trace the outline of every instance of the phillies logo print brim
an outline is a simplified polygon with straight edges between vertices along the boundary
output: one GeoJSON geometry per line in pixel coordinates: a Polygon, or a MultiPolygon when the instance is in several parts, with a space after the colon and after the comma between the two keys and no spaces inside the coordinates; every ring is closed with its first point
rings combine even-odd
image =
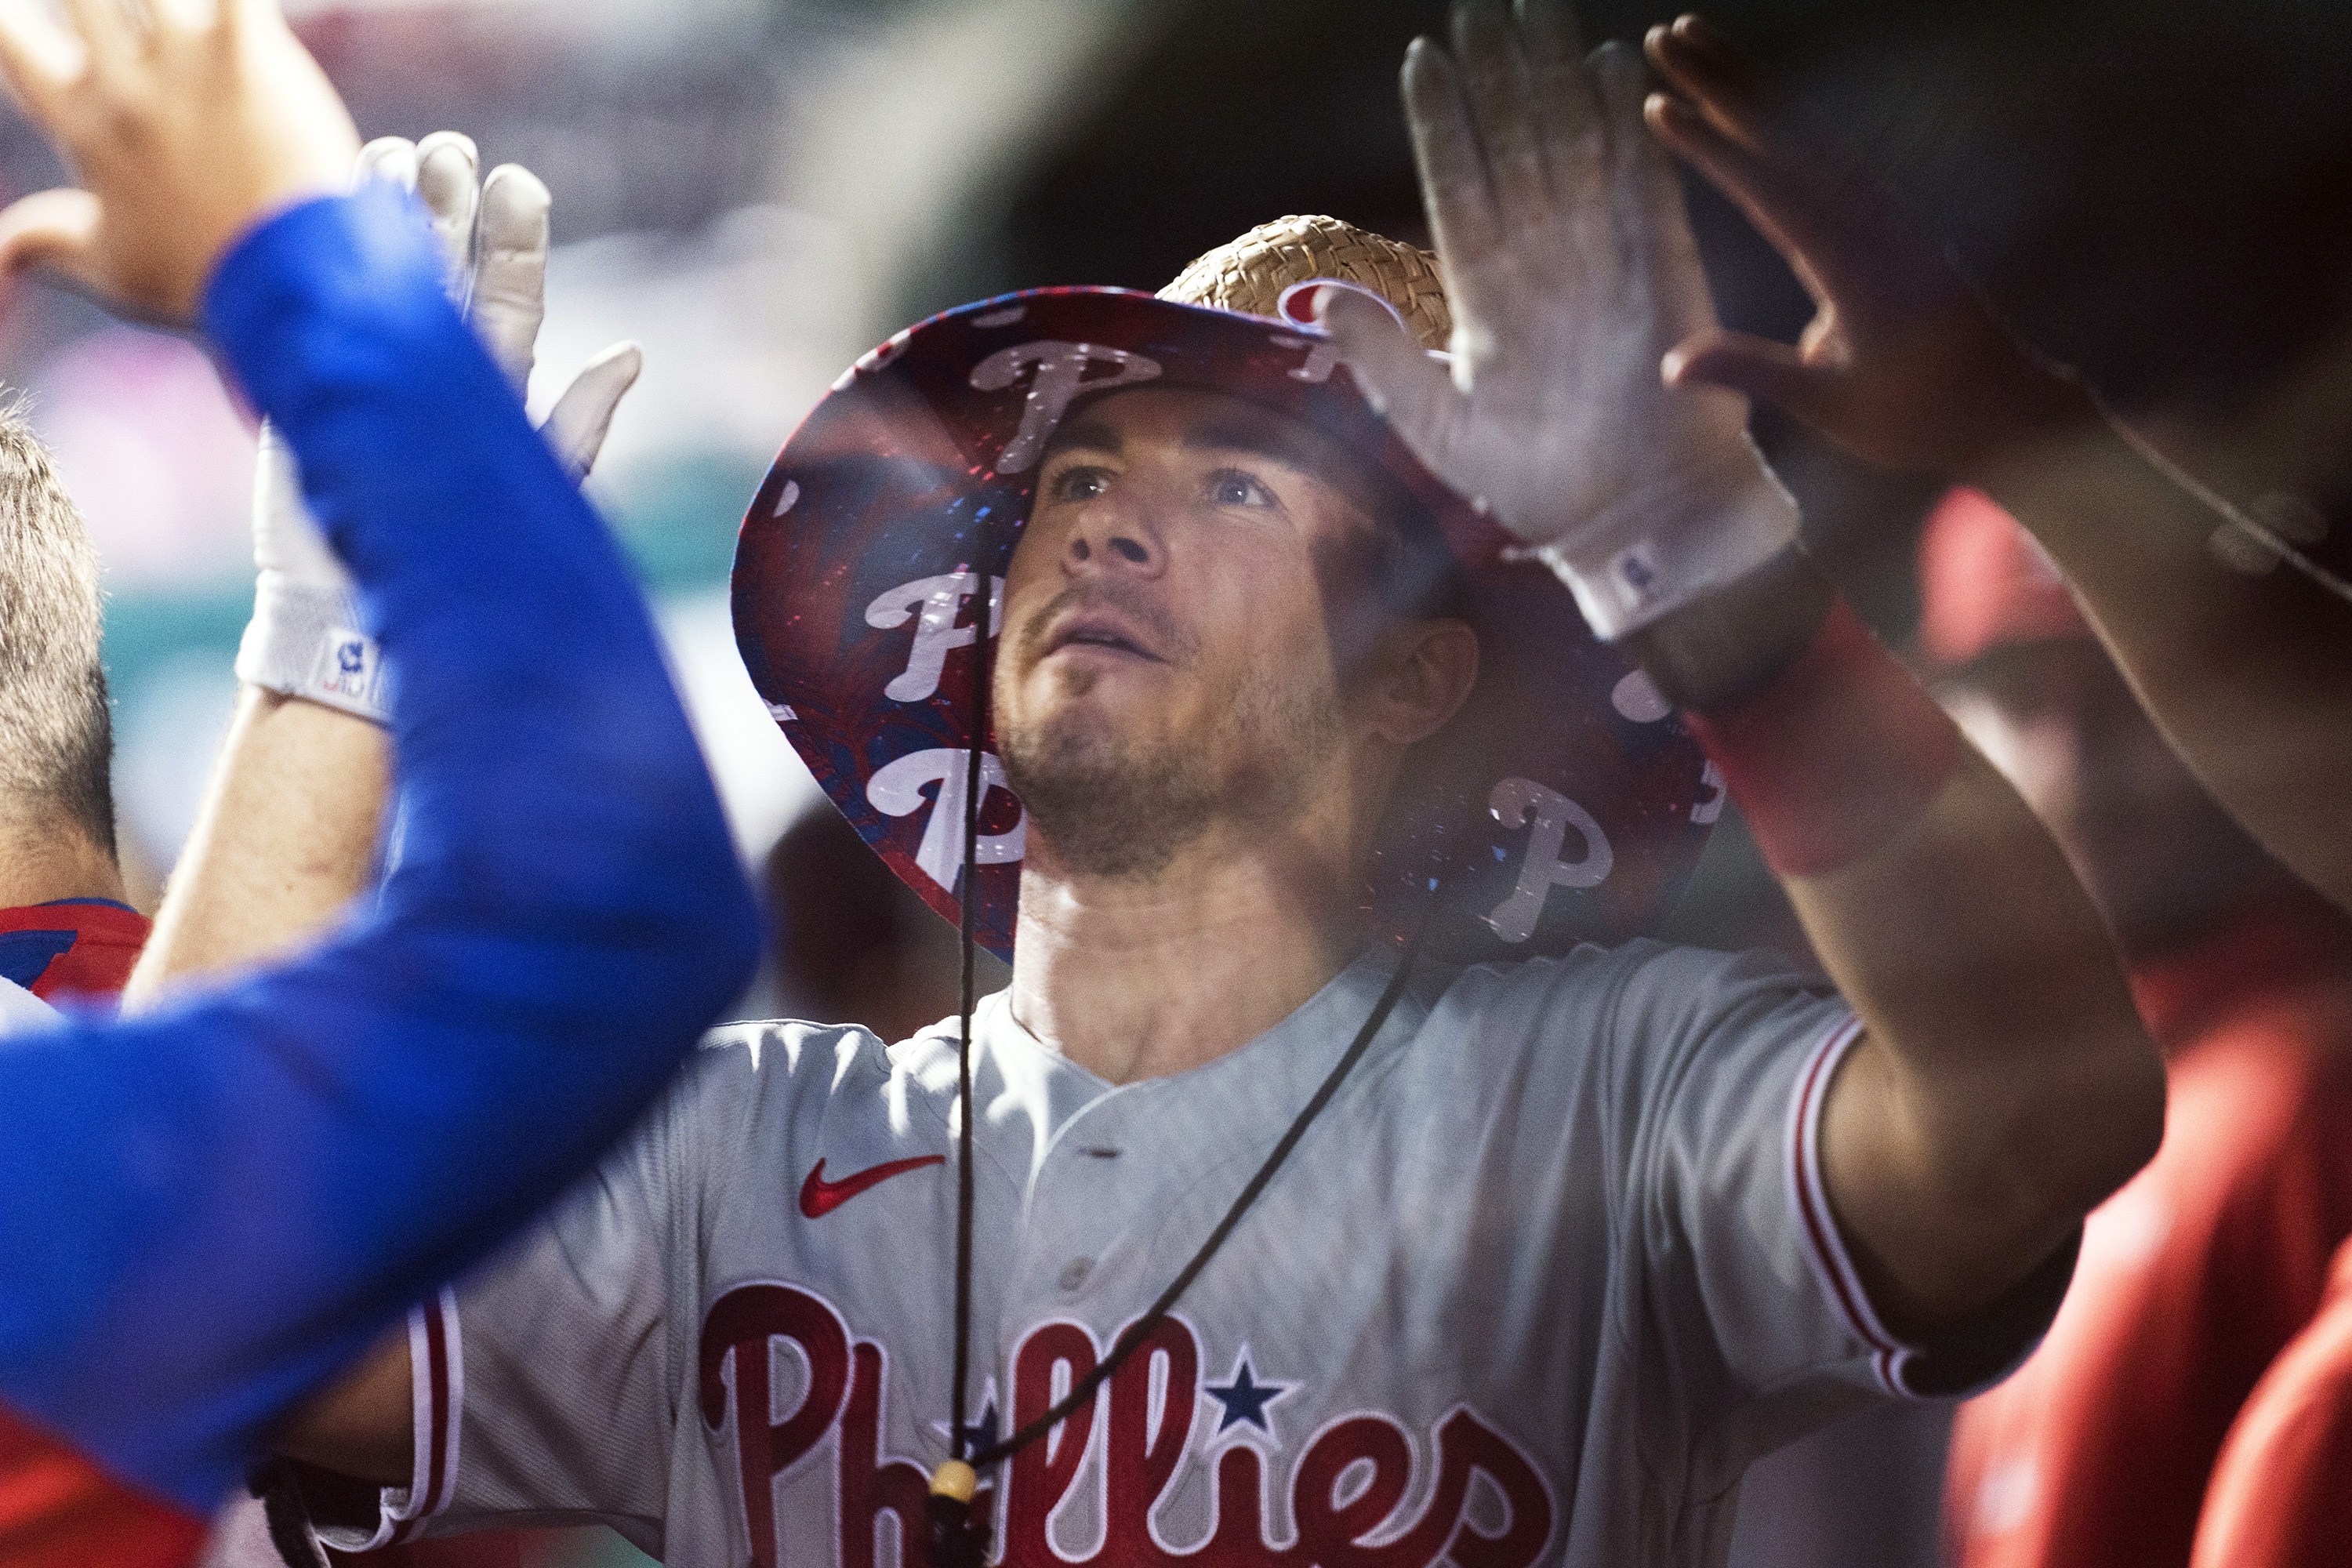
{"type": "Polygon", "coordinates": [[[1430,948],[1454,963],[1528,956],[1637,934],[1678,897],[1724,800],[1721,784],[1696,742],[1644,676],[1590,634],[1569,593],[1541,564],[1514,557],[1512,539],[1427,475],[1367,405],[1312,326],[1176,303],[1122,289],[1058,289],[1010,295],[950,311],[901,332],[845,372],[784,447],[744,518],[731,585],[738,647],[772,714],[864,841],[938,913],[953,921],[971,896],[979,941],[1009,958],[1027,822],[984,739],[973,888],[962,886],[972,668],[978,638],[999,631],[1005,572],[1028,515],[1037,463],[1064,416],[1087,399],[1147,384],[1222,392],[1310,424],[1379,467],[1425,505],[1464,567],[1482,648],[1482,675],[1462,713],[1412,753],[1362,891],[1367,931],[1391,940],[1420,917],[1433,882],[1446,893],[1430,948]]]}

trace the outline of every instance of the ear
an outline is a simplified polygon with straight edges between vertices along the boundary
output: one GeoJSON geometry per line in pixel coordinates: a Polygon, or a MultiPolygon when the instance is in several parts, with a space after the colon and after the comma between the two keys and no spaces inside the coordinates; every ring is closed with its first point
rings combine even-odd
{"type": "Polygon", "coordinates": [[[1375,676],[1370,686],[1370,721],[1373,732],[1399,746],[1408,746],[1432,734],[1452,718],[1467,697],[1477,677],[1480,655],[1477,635],[1466,622],[1451,617],[1403,623],[1390,629],[1383,637],[1375,676]]]}

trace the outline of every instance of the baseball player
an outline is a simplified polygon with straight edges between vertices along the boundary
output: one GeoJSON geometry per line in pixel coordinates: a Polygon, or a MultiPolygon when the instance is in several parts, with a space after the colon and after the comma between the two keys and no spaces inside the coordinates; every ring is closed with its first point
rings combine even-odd
{"type": "Polygon", "coordinates": [[[2043,1342],[2011,1378],[1956,1413],[1946,1475],[1948,1540],[1959,1568],[2156,1568],[2187,1564],[2216,1453],[2259,1377],[2321,1307],[2331,1257],[2352,1229],[2352,921],[2274,865],[2191,778],[2147,721],[2048,562],[2015,522],[1978,491],[1954,490],[1929,514],[1920,547],[1921,653],[1942,700],[2035,807],[2081,871],[2125,958],[2136,1001],[2168,1061],[2168,1130],[2157,1157],[2088,1218],[2074,1283],[2043,1342]]]}
{"type": "Polygon", "coordinates": [[[339,1546],[506,1522],[603,1521],[671,1563],[1649,1564],[1719,1563],[1747,1461],[1866,1399],[1953,1394],[1991,1381],[2034,1341],[2062,1292],[2082,1214],[2147,1157],[2161,1124],[2162,1077],[2094,911],[2047,836],[1804,563],[1791,504],[1747,443],[1738,398],[1660,385],[1663,352],[1712,319],[1669,166],[1642,127],[1639,60],[1609,47],[1588,68],[1561,8],[1459,12],[1450,50],[1416,44],[1404,87],[1442,262],[1326,219],[1286,220],[1198,261],[1166,297],[1053,289],[983,301],[911,328],[857,363],[788,444],[748,514],[734,581],[740,644],[771,709],[859,833],[974,942],[1011,951],[1012,987],[895,1046],[855,1028],[772,1023],[720,1030],[657,1112],[530,1237],[447,1294],[287,1431],[288,1451],[369,1489],[358,1511],[326,1477],[306,1495],[339,1546]],[[1670,897],[1727,786],[1741,801],[1838,985],[1782,964],[1624,941],[1670,897]]]}
{"type": "MultiPolygon", "coordinates": [[[[100,647],[101,603],[96,555],[83,522],[43,447],[18,409],[0,408],[0,980],[40,998],[110,996],[121,990],[149,931],[148,921],[128,904],[118,858],[110,779],[111,726],[100,647]]],[[[0,1026],[13,1009],[0,999],[0,1026]]]]}
{"type": "Polygon", "coordinates": [[[546,1199],[639,1110],[750,966],[754,917],[719,812],[624,564],[489,360],[444,298],[434,244],[404,196],[342,195],[356,146],[348,115],[268,0],[226,0],[215,9],[68,5],[63,23],[18,8],[0,16],[0,68],[16,102],[58,141],[88,187],[30,195],[0,214],[0,268],[42,264],[130,315],[201,327],[300,463],[305,493],[359,584],[362,611],[343,645],[380,630],[404,684],[394,710],[405,855],[373,909],[298,963],[252,974],[145,1017],[108,1026],[70,1018],[11,1032],[0,1053],[0,1453],[14,1484],[81,1500],[10,1563],[175,1564],[286,1410],[370,1341],[391,1316],[546,1199]],[[626,994],[588,1002],[592,977],[626,994]]]}
{"type": "MultiPolygon", "coordinates": [[[[148,921],[127,904],[115,846],[110,711],[100,647],[101,605],[97,560],[88,531],[43,447],[19,412],[0,409],[0,1035],[58,1019],[50,999],[104,1005],[121,991],[149,931],[148,921]]],[[[51,1443],[0,1435],[0,1562],[42,1568],[63,1552],[78,1563],[88,1544],[81,1521],[116,1511],[118,1490],[106,1478],[88,1467],[61,1462],[51,1443]]]]}

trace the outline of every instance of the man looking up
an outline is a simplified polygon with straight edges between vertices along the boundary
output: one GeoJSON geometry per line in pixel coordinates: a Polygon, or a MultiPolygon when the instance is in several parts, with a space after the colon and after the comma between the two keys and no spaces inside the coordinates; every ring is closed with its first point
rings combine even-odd
{"type": "Polygon", "coordinates": [[[1978,1387],[2024,1351],[2056,1303],[2080,1220],[2155,1148],[2163,1081],[2093,906],[2016,795],[1853,621],[1794,547],[1794,510],[1746,441],[1738,397],[1663,388],[1659,356],[1712,315],[1668,165],[1640,123],[1641,66],[1620,47],[1586,65],[1562,7],[1458,12],[1451,53],[1417,43],[1404,85],[1444,276],[1402,247],[1311,219],[1202,258],[1176,290],[1210,310],[1105,290],[1044,290],[979,303],[908,330],[854,366],[789,444],[749,514],[736,575],[739,637],[769,703],[851,819],[919,890],[1013,952],[1013,981],[971,1017],[887,1047],[863,1031],[782,1023],[728,1029],[599,1178],[289,1428],[291,1452],[388,1489],[355,1526],[362,1541],[518,1519],[605,1521],[671,1563],[971,1562],[971,1501],[1003,1562],[1699,1564],[1721,1561],[1740,1473],[1754,1455],[1864,1399],[1978,1387]],[[1526,952],[1549,914],[1639,880],[1645,820],[1682,831],[1713,803],[1660,691],[1694,710],[1844,994],[1769,961],[1632,943],[1460,968],[1457,941],[1526,952]],[[1396,827],[1423,768],[1485,762],[1465,805],[1423,839],[1396,827]],[[1647,666],[1643,679],[1571,626],[1571,604],[1647,666]],[[1451,374],[1394,318],[1437,337],[1452,306],[1451,374]]]}
{"type": "Polygon", "coordinates": [[[96,559],[82,522],[40,445],[18,412],[0,410],[0,977],[41,997],[119,993],[147,935],[147,921],[127,904],[116,857],[110,711],[100,647],[101,612],[96,559]]]}
{"type": "Polygon", "coordinates": [[[719,813],[636,595],[610,542],[440,289],[441,263],[414,204],[394,193],[342,196],[357,143],[348,115],[269,0],[225,0],[213,9],[68,5],[63,25],[35,10],[0,11],[0,75],[88,185],[30,195],[0,213],[0,269],[43,265],[129,315],[202,328],[299,461],[307,497],[358,583],[362,623],[400,663],[394,709],[405,853],[373,910],[299,964],[257,973],[128,1023],[60,1022],[0,1041],[0,1439],[47,1460],[45,1480],[97,1494],[46,1546],[62,1562],[164,1567],[176,1562],[289,1407],[381,1331],[389,1315],[497,1240],[632,1118],[749,968],[755,922],[719,813]]]}

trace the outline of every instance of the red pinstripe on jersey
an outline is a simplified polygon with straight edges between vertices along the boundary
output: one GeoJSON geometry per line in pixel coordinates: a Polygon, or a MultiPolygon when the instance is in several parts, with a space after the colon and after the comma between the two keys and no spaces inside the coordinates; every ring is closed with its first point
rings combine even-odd
{"type": "Polygon", "coordinates": [[[415,1447],[409,1503],[371,1545],[394,1545],[410,1540],[447,1504],[457,1467],[460,1414],[463,1397],[463,1361],[454,1292],[446,1287],[431,1301],[413,1310],[410,1328],[412,1366],[424,1373],[414,1380],[412,1398],[415,1447]]]}
{"type": "Polygon", "coordinates": [[[1804,1067],[1791,1110],[1790,1157],[1790,1194],[1817,1277],[1853,1333],[1872,1347],[1877,1381],[1891,1394],[1909,1394],[1902,1378],[1903,1369],[1915,1352],[1888,1331],[1872,1307],[1840,1234],[1826,1194],[1820,1165],[1820,1125],[1829,1086],[1846,1051],[1863,1035],[1864,1024],[1855,1018],[1847,1020],[1822,1040],[1804,1067]]]}

